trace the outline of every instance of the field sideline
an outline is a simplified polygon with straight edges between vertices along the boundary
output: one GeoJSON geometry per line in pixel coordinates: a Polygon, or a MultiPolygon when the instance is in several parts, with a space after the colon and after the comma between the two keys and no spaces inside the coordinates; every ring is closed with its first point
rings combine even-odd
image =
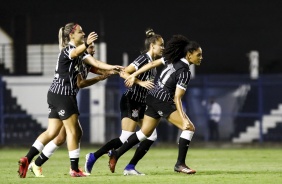
{"type": "MultiPolygon", "coordinates": [[[[282,152],[281,148],[198,148],[189,149],[187,164],[198,172],[194,175],[187,175],[174,172],[173,167],[175,163],[177,155],[177,148],[165,148],[153,147],[137,166],[137,170],[146,173],[146,176],[122,176],[123,169],[133,154],[133,150],[128,152],[117,162],[116,173],[112,174],[108,168],[108,156],[106,155],[100,158],[95,164],[92,175],[85,178],[72,178],[68,175],[69,165],[68,153],[65,147],[61,147],[43,167],[43,174],[47,177],[43,178],[35,178],[31,172],[27,172],[27,178],[23,179],[17,177],[17,162],[28,150],[28,148],[23,149],[7,148],[0,148],[0,160],[2,170],[0,183],[7,184],[13,183],[29,184],[72,183],[102,184],[111,183],[118,184],[133,183],[131,184],[142,183],[168,183],[172,184],[189,183],[205,184],[232,183],[236,184],[255,183],[273,183],[275,184],[282,183],[282,152]]],[[[96,150],[96,148],[91,149],[82,147],[80,161],[80,165],[82,168],[85,160],[85,153],[96,150]]]]}

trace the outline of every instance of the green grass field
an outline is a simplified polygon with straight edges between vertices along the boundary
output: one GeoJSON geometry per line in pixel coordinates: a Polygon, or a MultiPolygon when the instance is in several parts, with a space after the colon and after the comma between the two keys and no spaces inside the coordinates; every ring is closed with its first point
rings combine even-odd
{"type": "MultiPolygon", "coordinates": [[[[30,171],[25,179],[18,178],[17,171],[18,166],[17,162],[20,157],[26,154],[28,148],[24,149],[4,148],[0,149],[0,160],[2,170],[0,183],[45,184],[79,183],[96,184],[104,184],[108,183],[121,184],[130,183],[134,184],[139,183],[167,183],[171,184],[190,183],[214,184],[223,183],[236,183],[241,184],[250,183],[255,184],[260,183],[267,184],[271,183],[278,184],[282,183],[282,150],[278,148],[224,148],[190,148],[187,159],[187,164],[198,172],[194,175],[187,175],[174,172],[173,167],[175,163],[177,155],[177,148],[165,148],[153,147],[137,166],[137,170],[144,172],[147,176],[122,176],[123,169],[133,154],[133,150],[128,152],[120,158],[116,167],[116,173],[111,173],[108,167],[108,156],[104,155],[95,164],[92,175],[84,178],[72,178],[68,175],[69,165],[68,152],[64,146],[56,152],[53,156],[43,167],[43,173],[46,178],[35,178],[30,171]]],[[[80,166],[83,167],[85,159],[84,157],[86,153],[97,149],[81,148],[80,166]]]]}

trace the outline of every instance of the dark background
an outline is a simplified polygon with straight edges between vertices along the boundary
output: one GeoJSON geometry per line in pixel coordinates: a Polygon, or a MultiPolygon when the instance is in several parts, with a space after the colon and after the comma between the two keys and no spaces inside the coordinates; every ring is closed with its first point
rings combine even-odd
{"type": "Polygon", "coordinates": [[[247,55],[250,50],[258,50],[260,54],[260,72],[264,74],[273,73],[280,73],[282,69],[282,50],[281,46],[282,40],[282,0],[276,0],[156,0],[62,0],[29,0],[21,1],[9,0],[1,2],[0,13],[0,26],[13,38],[17,53],[16,62],[20,62],[25,56],[23,48],[26,44],[37,44],[58,43],[57,38],[59,28],[70,22],[76,22],[80,24],[87,35],[91,30],[99,33],[99,41],[103,40],[107,42],[108,48],[108,62],[112,64],[122,64],[122,52],[128,52],[130,61],[137,57],[143,46],[146,27],[152,27],[156,33],[161,34],[166,42],[173,34],[182,34],[193,40],[199,42],[202,47],[204,59],[201,66],[195,69],[197,74],[248,74],[249,61],[247,55]]]}

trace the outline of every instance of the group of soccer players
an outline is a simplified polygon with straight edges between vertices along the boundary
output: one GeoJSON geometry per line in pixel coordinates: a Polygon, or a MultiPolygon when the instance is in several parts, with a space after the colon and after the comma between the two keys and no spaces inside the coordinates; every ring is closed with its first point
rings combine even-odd
{"type": "Polygon", "coordinates": [[[91,174],[92,169],[98,158],[107,153],[109,154],[109,165],[111,172],[115,172],[115,167],[119,158],[127,151],[135,145],[140,143],[136,150],[134,155],[124,170],[124,175],[146,175],[134,169],[138,162],[147,152],[157,138],[156,128],[161,118],[165,118],[170,122],[182,130],[179,140],[178,149],[178,157],[174,169],[177,172],[181,172],[187,174],[194,174],[196,171],[188,167],[185,161],[189,146],[195,131],[195,127],[183,109],[181,100],[184,95],[188,85],[191,75],[189,67],[191,64],[200,65],[202,58],[203,60],[201,46],[196,41],[191,41],[182,35],[174,35],[167,43],[165,48],[163,38],[151,29],[146,29],[145,47],[141,54],[130,64],[125,68],[121,66],[107,64],[98,60],[93,57],[94,41],[98,38],[97,34],[93,32],[88,35],[87,39],[84,38],[85,34],[79,24],[73,23],[69,23],[60,29],[59,34],[59,42],[60,52],[56,67],[53,81],[48,91],[47,99],[49,107],[49,113],[48,126],[47,130],[40,135],[34,143],[26,155],[19,160],[19,166],[18,173],[21,178],[25,178],[28,168],[32,171],[36,177],[45,177],[42,173],[42,165],[48,160],[58,147],[67,140],[70,162],[70,169],[69,174],[73,177],[83,177],[91,174]],[[98,150],[92,153],[86,155],[85,169],[84,173],[78,166],[80,151],[80,141],[82,134],[82,130],[78,119],[79,113],[76,96],[80,88],[86,87],[94,84],[99,81],[104,79],[113,74],[118,74],[125,79],[126,90],[120,99],[120,103],[122,131],[120,137],[111,140],[104,145],[98,150]],[[158,79],[155,79],[157,71],[156,66],[165,65],[158,79]],[[90,71],[101,75],[91,79],[87,79],[87,75],[90,71]],[[34,161],[32,161],[35,156],[40,153],[40,156],[34,161]],[[140,131],[135,132],[137,125],[140,127],[140,131]]]}

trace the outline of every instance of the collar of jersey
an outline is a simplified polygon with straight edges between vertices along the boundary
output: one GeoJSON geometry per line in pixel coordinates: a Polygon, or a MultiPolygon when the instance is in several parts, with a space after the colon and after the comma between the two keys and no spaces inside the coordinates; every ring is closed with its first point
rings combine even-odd
{"type": "Polygon", "coordinates": [[[73,46],[76,47],[72,42],[69,42],[68,44],[73,46]]]}
{"type": "Polygon", "coordinates": [[[189,66],[189,62],[184,58],[181,58],[180,60],[189,66]]]}
{"type": "Polygon", "coordinates": [[[149,52],[145,53],[147,54],[150,60],[149,62],[153,61],[152,60],[151,56],[150,56],[149,52]]]}

